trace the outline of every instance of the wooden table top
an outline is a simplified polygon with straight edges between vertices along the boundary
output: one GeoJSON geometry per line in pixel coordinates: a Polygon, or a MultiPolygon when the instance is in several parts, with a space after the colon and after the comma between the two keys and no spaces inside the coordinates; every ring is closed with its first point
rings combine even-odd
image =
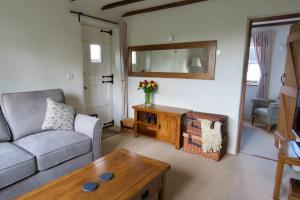
{"type": "Polygon", "coordinates": [[[134,107],[132,108],[137,109],[142,111],[157,112],[161,112],[177,114],[181,115],[186,113],[192,111],[191,109],[187,109],[174,107],[159,105],[153,104],[149,107],[145,107],[145,105],[143,104],[139,105],[132,106],[134,107]]]}
{"type": "Polygon", "coordinates": [[[118,199],[131,199],[137,192],[141,190],[154,179],[165,174],[170,167],[171,166],[163,162],[142,156],[128,151],[124,149],[120,149],[105,156],[80,169],[52,181],[18,198],[19,199],[45,199],[49,200],[54,199],[105,199],[113,200],[118,199]],[[87,182],[98,182],[99,186],[94,192],[83,192],[81,186],[87,182]],[[100,174],[105,172],[112,172],[114,176],[112,180],[107,182],[101,182],[98,178],[100,174]]]}

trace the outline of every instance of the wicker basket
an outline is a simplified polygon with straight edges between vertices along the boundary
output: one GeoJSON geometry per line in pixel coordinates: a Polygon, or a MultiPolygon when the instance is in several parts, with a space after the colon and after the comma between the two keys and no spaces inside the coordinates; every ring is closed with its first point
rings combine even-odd
{"type": "Polygon", "coordinates": [[[200,156],[211,159],[217,161],[221,160],[222,156],[226,154],[227,148],[227,138],[229,137],[225,133],[222,139],[222,148],[220,152],[211,152],[207,153],[202,151],[202,140],[200,136],[198,136],[186,133],[183,133],[184,139],[184,151],[195,154],[197,154],[200,156]]]}
{"type": "Polygon", "coordinates": [[[299,200],[300,198],[300,180],[294,179],[295,178],[290,178],[289,181],[289,187],[288,196],[288,200],[299,200]]]}
{"type": "Polygon", "coordinates": [[[214,114],[197,112],[190,112],[188,113],[187,114],[187,128],[186,132],[197,136],[202,136],[201,125],[201,119],[205,119],[213,121],[217,121],[222,123],[221,127],[221,131],[222,135],[225,135],[227,132],[228,117],[223,115],[214,114]]]}

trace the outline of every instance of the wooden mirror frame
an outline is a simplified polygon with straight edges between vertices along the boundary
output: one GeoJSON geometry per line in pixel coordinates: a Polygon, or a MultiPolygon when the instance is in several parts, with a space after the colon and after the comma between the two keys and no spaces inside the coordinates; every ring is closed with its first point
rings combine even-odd
{"type": "Polygon", "coordinates": [[[141,77],[150,77],[173,78],[196,79],[210,80],[214,80],[215,75],[216,53],[217,47],[217,43],[216,39],[211,41],[200,41],[194,42],[178,43],[162,44],[150,45],[138,46],[134,46],[128,47],[128,75],[130,76],[141,77]],[[205,48],[209,49],[209,59],[208,63],[207,72],[205,73],[179,73],[159,72],[133,72],[132,69],[132,51],[146,51],[157,50],[180,49],[190,49],[192,48],[205,48]]]}

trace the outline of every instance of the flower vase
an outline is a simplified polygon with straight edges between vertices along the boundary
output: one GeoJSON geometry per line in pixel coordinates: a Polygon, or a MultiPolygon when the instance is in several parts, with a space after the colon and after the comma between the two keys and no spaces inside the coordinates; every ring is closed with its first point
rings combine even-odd
{"type": "Polygon", "coordinates": [[[145,107],[150,107],[152,104],[151,100],[152,101],[151,93],[152,94],[151,92],[145,92],[145,107]]]}

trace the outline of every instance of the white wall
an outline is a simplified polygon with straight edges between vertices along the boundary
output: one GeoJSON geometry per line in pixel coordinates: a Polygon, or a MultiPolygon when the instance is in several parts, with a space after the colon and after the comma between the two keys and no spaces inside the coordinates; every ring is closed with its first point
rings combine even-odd
{"type": "Polygon", "coordinates": [[[83,92],[82,65],[82,57],[80,27],[76,16],[72,16],[69,12],[69,1],[65,0],[0,0],[0,93],[9,92],[62,88],[66,95],[68,103],[76,106],[78,111],[82,111],[84,103],[83,92]],[[66,75],[68,72],[74,75],[74,80],[66,80],[66,75]]]}
{"type": "MultiPolygon", "coordinates": [[[[274,32],[275,34],[274,43],[272,53],[272,59],[270,68],[269,85],[268,98],[276,100],[279,96],[281,85],[280,77],[284,73],[286,54],[286,50],[287,38],[289,33],[290,27],[290,25],[285,25],[281,26],[276,26],[264,27],[254,28],[253,31],[265,31],[270,30],[274,32]]],[[[251,99],[257,97],[257,93],[258,87],[256,86],[247,86],[246,89],[245,104],[244,109],[244,119],[249,119],[251,118],[251,114],[252,104],[251,99]]]]}
{"type": "MultiPolygon", "coordinates": [[[[157,81],[160,87],[158,93],[155,97],[155,103],[159,104],[189,108],[199,111],[224,114],[229,116],[229,141],[228,152],[235,153],[236,147],[237,135],[242,76],[243,60],[246,41],[247,17],[254,16],[258,17],[261,16],[276,15],[299,12],[300,5],[300,1],[296,0],[288,0],[284,1],[272,0],[212,0],[195,4],[188,6],[181,7],[128,17],[126,20],[128,24],[128,46],[152,44],[167,43],[169,34],[175,35],[175,42],[179,42],[209,40],[218,40],[218,49],[222,49],[222,55],[217,58],[215,80],[196,80],[174,79],[152,78],[157,81]]],[[[129,109],[133,105],[143,103],[143,94],[137,90],[137,82],[145,78],[129,77],[129,109]]],[[[133,116],[133,111],[130,109],[130,115],[133,116]]]]}

